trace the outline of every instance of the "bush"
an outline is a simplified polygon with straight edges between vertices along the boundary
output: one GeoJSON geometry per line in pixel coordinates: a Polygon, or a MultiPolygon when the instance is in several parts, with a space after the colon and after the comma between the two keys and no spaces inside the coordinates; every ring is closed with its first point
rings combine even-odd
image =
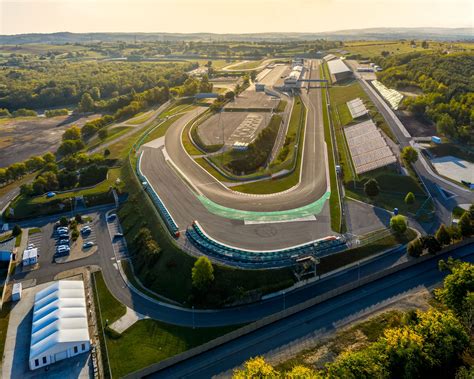
{"type": "Polygon", "coordinates": [[[37,116],[37,112],[33,110],[22,108],[17,110],[12,113],[13,117],[35,117],[37,116]]]}
{"type": "Polygon", "coordinates": [[[449,245],[451,241],[451,236],[448,231],[445,225],[443,224],[442,223],[436,232],[435,235],[436,240],[441,244],[439,245],[449,245]]]}
{"type": "Polygon", "coordinates": [[[414,257],[418,257],[422,254],[423,250],[423,245],[420,239],[418,238],[416,238],[416,239],[410,242],[409,243],[407,246],[407,252],[410,256],[414,257]]]}
{"type": "Polygon", "coordinates": [[[365,183],[364,187],[364,191],[368,197],[373,198],[377,196],[379,194],[380,190],[378,183],[376,180],[377,179],[370,179],[365,183]]]}
{"type": "Polygon", "coordinates": [[[415,194],[414,196],[413,192],[408,192],[404,200],[404,202],[408,205],[412,205],[414,203],[415,199],[415,194]]]}
{"type": "Polygon", "coordinates": [[[405,217],[401,215],[396,215],[391,218],[390,222],[390,226],[394,232],[400,235],[406,232],[407,228],[407,222],[405,217]]]}
{"type": "Polygon", "coordinates": [[[16,224],[15,224],[12,230],[12,236],[15,237],[21,234],[22,232],[22,230],[20,226],[16,224]]]}
{"type": "Polygon", "coordinates": [[[65,115],[68,115],[69,113],[68,109],[62,108],[64,109],[60,109],[46,110],[45,112],[45,116],[48,118],[65,115]]]}

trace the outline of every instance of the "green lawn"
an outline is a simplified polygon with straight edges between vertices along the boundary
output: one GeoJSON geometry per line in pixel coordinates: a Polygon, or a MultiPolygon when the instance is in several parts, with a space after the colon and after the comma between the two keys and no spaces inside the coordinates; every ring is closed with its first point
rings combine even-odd
{"type": "Polygon", "coordinates": [[[263,60],[256,60],[258,61],[253,61],[243,62],[234,66],[230,67],[231,70],[249,70],[258,68],[261,64],[262,64],[263,60]]]}
{"type": "MultiPolygon", "coordinates": [[[[331,135],[329,116],[327,108],[326,93],[327,89],[324,88],[321,90],[322,94],[322,103],[324,127],[324,133],[328,151],[329,170],[331,194],[329,201],[330,207],[331,229],[337,232],[342,232],[341,212],[340,199],[338,190],[338,186],[335,168],[334,155],[334,148],[331,135]]],[[[321,72],[321,76],[323,76],[323,68],[320,68],[321,72]]]]}
{"type": "Polygon", "coordinates": [[[159,126],[149,133],[143,142],[144,143],[151,141],[164,136],[171,125],[177,121],[181,116],[182,118],[182,114],[178,115],[175,115],[171,117],[167,120],[163,122],[160,123],[159,126]]]}
{"type": "Polygon", "coordinates": [[[288,102],[284,100],[280,100],[280,101],[276,109],[275,108],[275,112],[280,113],[278,112],[283,112],[285,110],[287,103],[288,102]]]}
{"type": "MultiPolygon", "coordinates": [[[[421,41],[417,42],[418,47],[412,48],[409,41],[400,42],[380,41],[362,41],[360,42],[349,42],[344,45],[344,50],[348,51],[352,54],[358,54],[366,58],[371,58],[381,56],[381,51],[388,51],[391,55],[395,55],[418,51],[429,51],[432,49],[421,49],[421,41]]],[[[429,44],[433,47],[434,42],[429,44]]]]}
{"type": "Polygon", "coordinates": [[[347,250],[339,253],[334,254],[321,258],[320,263],[318,266],[318,274],[324,274],[344,266],[358,261],[362,259],[367,258],[380,252],[400,244],[406,244],[417,236],[415,230],[409,229],[403,236],[396,236],[394,235],[386,236],[374,242],[372,242],[364,246],[347,250]]]}
{"type": "MultiPolygon", "coordinates": [[[[172,325],[150,319],[137,322],[121,334],[113,333],[106,329],[105,336],[109,361],[113,376],[118,378],[185,351],[229,332],[242,325],[214,328],[200,328],[194,329],[172,325]]],[[[126,307],[113,297],[107,288],[101,272],[95,272],[94,276],[100,307],[102,324],[105,328],[107,319],[108,326],[125,314],[126,307]]],[[[0,316],[0,343],[1,343],[3,325],[2,312],[0,316]]]]}
{"type": "Polygon", "coordinates": [[[391,211],[395,208],[399,208],[400,212],[404,214],[415,214],[422,204],[426,201],[427,197],[421,186],[414,177],[410,176],[399,175],[397,172],[386,167],[363,174],[355,184],[355,188],[353,182],[345,184],[346,196],[384,208],[391,211]],[[374,199],[368,198],[363,189],[365,181],[373,177],[378,183],[381,191],[374,199]],[[409,191],[415,193],[415,203],[411,205],[405,205],[404,198],[409,191]]]}
{"type": "Polygon", "coordinates": [[[125,122],[128,124],[135,125],[141,124],[145,122],[151,117],[153,112],[151,111],[145,111],[147,112],[142,112],[138,113],[135,117],[125,122]]]}
{"type": "Polygon", "coordinates": [[[220,181],[229,182],[238,182],[236,181],[228,178],[224,176],[203,158],[195,158],[195,162],[199,164],[201,166],[214,177],[218,180],[220,181]]]}
{"type": "MultiPolygon", "coordinates": [[[[8,303],[4,303],[2,308],[0,311],[0,357],[3,357],[4,351],[7,332],[10,314],[12,303],[10,302],[6,302],[8,303]]],[[[3,287],[0,287],[0,291],[3,291],[3,287]]]]}

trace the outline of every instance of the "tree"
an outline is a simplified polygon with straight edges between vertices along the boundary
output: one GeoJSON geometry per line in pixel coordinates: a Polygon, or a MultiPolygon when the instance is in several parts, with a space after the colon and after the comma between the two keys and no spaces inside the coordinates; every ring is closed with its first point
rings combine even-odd
{"type": "Polygon", "coordinates": [[[407,228],[407,222],[405,217],[401,215],[395,215],[397,216],[393,216],[390,220],[390,226],[394,232],[400,235],[406,232],[407,228]]]}
{"type": "Polygon", "coordinates": [[[78,110],[81,112],[90,112],[94,111],[94,101],[92,97],[89,93],[85,93],[83,94],[78,106],[78,110]]]}
{"type": "Polygon", "coordinates": [[[20,226],[16,224],[15,224],[12,230],[12,236],[15,237],[21,234],[22,232],[22,230],[20,226]]]}
{"type": "Polygon", "coordinates": [[[103,153],[104,157],[108,157],[111,153],[109,149],[105,149],[103,153]]]}
{"type": "Polygon", "coordinates": [[[97,132],[98,128],[97,126],[89,122],[85,124],[84,125],[81,130],[81,135],[83,140],[86,140],[92,136],[97,132]]]}
{"type": "Polygon", "coordinates": [[[460,232],[463,237],[468,237],[472,235],[473,233],[474,226],[473,225],[473,221],[470,216],[470,212],[464,212],[459,221],[458,225],[460,232]]]}
{"type": "Polygon", "coordinates": [[[48,152],[43,155],[44,162],[45,161],[47,163],[54,163],[56,162],[56,158],[55,155],[50,152],[48,152]]]}
{"type": "Polygon", "coordinates": [[[277,376],[276,370],[260,356],[252,358],[245,362],[243,369],[238,369],[234,370],[232,378],[235,379],[263,378],[272,378],[277,376]]]}
{"type": "Polygon", "coordinates": [[[92,97],[94,101],[95,99],[96,101],[100,100],[101,96],[100,89],[97,87],[93,87],[90,92],[91,97],[92,97]]]}
{"type": "Polygon", "coordinates": [[[454,119],[448,114],[447,113],[443,113],[442,115],[438,117],[438,119],[436,123],[436,128],[438,133],[447,135],[448,136],[455,136],[456,134],[456,123],[454,119]]]}
{"type": "Polygon", "coordinates": [[[51,191],[49,190],[54,190],[58,189],[59,185],[57,177],[55,173],[50,171],[46,171],[48,172],[44,172],[41,176],[42,177],[45,179],[46,183],[46,190],[51,191]]]}
{"type": "Polygon", "coordinates": [[[76,126],[73,126],[69,128],[64,131],[62,138],[63,141],[70,140],[80,140],[81,138],[81,132],[80,128],[76,126]]]}
{"type": "Polygon", "coordinates": [[[434,254],[439,251],[441,250],[441,246],[437,239],[433,236],[431,235],[427,235],[422,237],[423,248],[428,250],[429,254],[434,254]]]}
{"type": "Polygon", "coordinates": [[[449,245],[451,241],[451,236],[448,231],[445,225],[443,224],[441,224],[435,234],[435,237],[440,244],[441,245],[449,245]]]}
{"type": "Polygon", "coordinates": [[[412,205],[414,203],[415,199],[415,194],[414,196],[413,192],[408,192],[404,200],[404,202],[408,205],[412,205]]]}
{"type": "Polygon", "coordinates": [[[39,177],[33,181],[32,186],[34,193],[40,195],[38,194],[43,194],[45,191],[46,193],[47,183],[44,177],[42,176],[39,177]]]}
{"type": "Polygon", "coordinates": [[[376,180],[377,179],[369,179],[365,184],[364,186],[364,190],[368,197],[373,198],[377,196],[379,194],[380,190],[378,183],[376,180]]]}
{"type": "Polygon", "coordinates": [[[66,140],[62,142],[57,151],[57,152],[60,156],[64,156],[71,155],[79,151],[85,147],[85,146],[82,140],[78,139],[79,140],[66,140]]]}
{"type": "Polygon", "coordinates": [[[193,286],[200,290],[204,289],[214,280],[213,267],[209,259],[204,256],[197,259],[192,270],[192,280],[193,286]]]}
{"type": "Polygon", "coordinates": [[[60,226],[64,227],[68,226],[69,222],[67,218],[63,216],[62,216],[59,221],[60,225],[60,226]]]}
{"type": "Polygon", "coordinates": [[[225,98],[232,101],[232,99],[233,101],[235,97],[235,93],[233,91],[229,91],[225,93],[225,98]]]}
{"type": "Polygon", "coordinates": [[[423,245],[420,239],[418,238],[417,238],[412,241],[408,243],[407,248],[407,252],[410,256],[414,257],[418,257],[422,254],[423,250],[423,245]]]}
{"type": "Polygon", "coordinates": [[[466,298],[469,294],[474,292],[474,265],[469,262],[465,262],[448,258],[448,261],[439,261],[439,266],[440,270],[446,270],[450,271],[450,274],[446,276],[443,283],[443,287],[435,291],[436,296],[450,309],[457,315],[461,315],[466,305],[466,298]]]}
{"type": "Polygon", "coordinates": [[[421,47],[425,49],[427,49],[429,47],[429,43],[426,41],[422,41],[421,47]]]}
{"type": "Polygon", "coordinates": [[[328,370],[328,378],[383,378],[384,368],[377,358],[376,351],[373,349],[369,348],[358,351],[347,351],[340,354],[335,360],[327,366],[328,370]]]}
{"type": "Polygon", "coordinates": [[[108,133],[107,129],[100,129],[98,133],[99,138],[103,141],[107,138],[108,134],[108,133]]]}
{"type": "Polygon", "coordinates": [[[418,153],[414,148],[410,146],[405,146],[407,147],[404,147],[401,153],[401,156],[404,161],[408,164],[410,165],[414,163],[418,160],[418,153]]]}
{"type": "Polygon", "coordinates": [[[45,165],[45,159],[39,156],[34,156],[30,158],[25,162],[27,168],[29,172],[37,170],[41,168],[45,165]]]}
{"type": "Polygon", "coordinates": [[[24,184],[20,186],[20,193],[21,195],[30,196],[34,194],[34,190],[32,184],[24,184]]]}
{"type": "Polygon", "coordinates": [[[284,378],[287,379],[322,379],[322,376],[317,373],[316,371],[304,366],[300,365],[295,365],[290,371],[285,373],[284,378]]]}

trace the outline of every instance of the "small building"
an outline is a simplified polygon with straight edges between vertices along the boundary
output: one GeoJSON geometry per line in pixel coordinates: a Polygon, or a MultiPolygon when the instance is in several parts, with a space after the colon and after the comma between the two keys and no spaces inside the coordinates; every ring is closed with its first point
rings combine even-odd
{"type": "Polygon", "coordinates": [[[340,59],[335,59],[337,60],[332,60],[328,62],[327,63],[330,73],[332,81],[335,82],[341,81],[349,78],[352,77],[352,72],[344,62],[340,59]]]}
{"type": "Polygon", "coordinates": [[[38,250],[37,248],[33,248],[31,249],[26,249],[24,250],[22,262],[23,266],[27,266],[37,264],[38,250]]]}
{"type": "Polygon", "coordinates": [[[2,262],[6,262],[10,261],[12,253],[12,251],[8,250],[0,250],[0,261],[2,262]]]}
{"type": "Polygon", "coordinates": [[[12,301],[18,301],[21,299],[22,291],[22,284],[18,282],[13,284],[12,293],[12,301]]]}
{"type": "Polygon", "coordinates": [[[256,92],[264,92],[265,90],[265,84],[261,83],[255,83],[255,88],[256,92]]]}
{"type": "Polygon", "coordinates": [[[90,342],[84,285],[83,281],[75,280],[60,280],[40,291],[35,296],[31,336],[29,363],[30,370],[34,370],[44,366],[90,351],[90,342]]]}

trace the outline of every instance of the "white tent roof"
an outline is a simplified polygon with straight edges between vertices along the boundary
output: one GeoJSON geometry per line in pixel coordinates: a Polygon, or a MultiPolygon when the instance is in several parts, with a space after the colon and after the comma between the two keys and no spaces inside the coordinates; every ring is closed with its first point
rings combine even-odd
{"type": "Polygon", "coordinates": [[[89,342],[89,337],[84,286],[82,281],[61,280],[38,292],[35,296],[30,351],[30,361],[37,358],[47,355],[52,355],[58,352],[65,350],[65,344],[77,345],[82,342],[89,342]]]}
{"type": "Polygon", "coordinates": [[[341,59],[336,59],[338,60],[332,60],[327,63],[331,74],[336,74],[344,72],[349,72],[351,71],[341,59]]]}

